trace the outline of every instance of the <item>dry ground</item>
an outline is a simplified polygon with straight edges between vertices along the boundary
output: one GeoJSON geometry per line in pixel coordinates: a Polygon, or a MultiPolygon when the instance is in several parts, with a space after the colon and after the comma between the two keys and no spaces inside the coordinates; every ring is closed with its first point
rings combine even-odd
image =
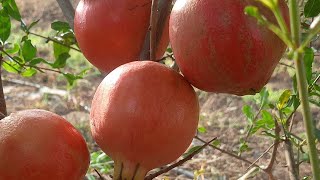
{"type": "MultiPolygon", "coordinates": [[[[40,108],[49,110],[62,115],[81,129],[88,141],[92,141],[90,137],[90,133],[80,128],[88,125],[88,111],[90,108],[90,102],[96,87],[104,77],[100,75],[91,75],[79,81],[77,86],[69,92],[65,90],[63,80],[59,80],[56,74],[52,73],[46,74],[39,74],[35,77],[30,79],[22,78],[16,75],[4,73],[4,88],[7,105],[9,112],[30,108],[40,108]]],[[[245,136],[246,120],[242,113],[243,99],[240,97],[221,94],[215,94],[202,92],[198,91],[201,108],[202,119],[200,125],[207,127],[208,133],[200,135],[205,139],[209,139],[216,136],[221,140],[221,148],[230,151],[237,150],[239,145],[239,138],[245,136]]],[[[237,179],[246,172],[246,170],[249,165],[210,148],[207,148],[183,166],[165,175],[171,179],[191,179],[186,176],[196,170],[204,169],[204,175],[205,179],[229,180],[237,179]]],[[[31,0],[27,1],[21,0],[17,0],[18,5],[21,9],[27,23],[37,19],[41,19],[38,28],[46,30],[51,22],[56,19],[63,20],[63,15],[54,0],[31,0]]],[[[271,140],[262,136],[256,136],[249,139],[251,151],[243,154],[243,157],[251,161],[256,159],[272,144],[271,140]]],[[[268,85],[269,88],[274,90],[291,87],[290,78],[282,67],[278,69],[268,85]]],[[[286,164],[283,155],[280,155],[277,159],[274,174],[277,179],[288,179],[286,169],[286,164]]],[[[301,116],[298,114],[295,119],[295,123],[294,128],[297,133],[303,132],[301,116]]],[[[310,171],[308,165],[301,164],[302,175],[309,175],[310,171]]],[[[258,164],[263,165],[267,164],[270,153],[266,157],[261,159],[258,164]]],[[[267,179],[267,175],[262,173],[252,179],[267,179]]],[[[314,109],[313,114],[317,121],[320,115],[318,109],[314,109]]],[[[283,154],[283,148],[280,146],[279,154],[283,154]]],[[[195,144],[201,144],[197,141],[194,141],[195,144]]],[[[42,54],[48,56],[49,52],[42,54]]]]}

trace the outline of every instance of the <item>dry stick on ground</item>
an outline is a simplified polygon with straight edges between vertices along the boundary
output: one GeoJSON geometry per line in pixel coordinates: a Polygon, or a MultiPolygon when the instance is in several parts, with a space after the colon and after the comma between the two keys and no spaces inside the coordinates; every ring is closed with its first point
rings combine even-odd
{"type": "Polygon", "coordinates": [[[74,20],[75,12],[74,8],[71,3],[70,0],[56,0],[59,5],[59,6],[67,20],[71,28],[74,29],[74,20]]]}
{"type": "Polygon", "coordinates": [[[169,166],[164,168],[157,172],[149,175],[144,179],[146,180],[150,180],[154,178],[171,170],[176,167],[180,166],[186,162],[190,160],[196,155],[200,153],[203,149],[209,145],[218,138],[216,137],[211,140],[207,142],[205,142],[205,144],[197,149],[197,150],[192,153],[188,155],[184,158],[176,163],[173,164],[169,166]]]}
{"type": "MultiPolygon", "coordinates": [[[[1,67],[3,66],[0,66],[0,120],[4,118],[6,116],[7,116],[6,102],[5,101],[3,90],[2,81],[2,77],[1,79],[2,74],[1,71],[2,71],[1,67]]],[[[3,59],[2,55],[0,53],[0,65],[2,65],[3,59]]],[[[1,49],[3,48],[1,47],[0,47],[1,49]]]]}

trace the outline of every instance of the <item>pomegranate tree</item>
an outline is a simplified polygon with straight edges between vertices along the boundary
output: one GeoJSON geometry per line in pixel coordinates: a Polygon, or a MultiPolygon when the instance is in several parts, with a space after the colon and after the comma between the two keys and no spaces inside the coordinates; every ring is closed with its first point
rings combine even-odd
{"type": "Polygon", "coordinates": [[[115,166],[114,179],[143,179],[148,171],[154,168],[170,163],[179,157],[189,146],[195,134],[197,127],[199,115],[199,106],[197,97],[195,91],[183,77],[172,69],[158,63],[149,61],[136,61],[120,66],[109,74],[105,78],[99,86],[93,98],[90,116],[92,133],[94,138],[103,151],[111,157],[115,162],[115,166]]]}

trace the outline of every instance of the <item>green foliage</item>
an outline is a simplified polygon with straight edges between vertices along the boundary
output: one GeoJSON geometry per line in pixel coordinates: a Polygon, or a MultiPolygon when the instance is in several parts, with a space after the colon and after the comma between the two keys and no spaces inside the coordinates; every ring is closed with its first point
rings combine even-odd
{"type": "Polygon", "coordinates": [[[305,3],[304,12],[305,17],[310,18],[310,17],[314,17],[320,14],[320,0],[308,0],[306,4],[305,3]]]}
{"type": "Polygon", "coordinates": [[[46,71],[51,71],[63,75],[68,83],[68,88],[73,87],[76,81],[84,77],[89,68],[87,66],[83,69],[76,69],[76,72],[68,72],[67,62],[71,57],[70,51],[81,52],[78,48],[74,33],[67,22],[56,21],[51,24],[52,31],[54,32],[54,36],[50,37],[46,37],[35,33],[31,30],[36,27],[39,20],[33,22],[29,25],[24,23],[15,0],[1,0],[2,9],[0,9],[0,54],[4,59],[2,66],[7,72],[19,74],[24,77],[31,77],[35,75],[39,72],[43,73],[46,71]],[[36,36],[45,39],[47,43],[51,42],[54,56],[54,61],[38,56],[38,49],[30,36],[36,36]],[[20,29],[24,34],[16,41],[8,40],[11,33],[12,19],[19,22],[21,24],[20,29]]]}

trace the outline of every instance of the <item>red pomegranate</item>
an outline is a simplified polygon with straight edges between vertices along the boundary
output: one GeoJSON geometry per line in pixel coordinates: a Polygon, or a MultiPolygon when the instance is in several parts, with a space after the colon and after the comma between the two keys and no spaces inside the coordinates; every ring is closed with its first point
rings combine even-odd
{"type": "Polygon", "coordinates": [[[170,163],[179,157],[189,146],[195,134],[197,127],[199,115],[199,107],[197,97],[194,90],[186,80],[179,74],[173,70],[159,63],[148,61],[136,61],[121,66],[109,73],[99,86],[93,98],[91,110],[91,125],[93,137],[104,152],[114,159],[115,163],[115,171],[114,178],[131,179],[133,178],[137,180],[143,179],[147,172],[152,169],[170,163]]]}
{"type": "Polygon", "coordinates": [[[0,179],[3,180],[77,180],[84,178],[88,168],[90,160],[88,149],[84,139],[81,135],[72,125],[59,115],[47,111],[34,109],[32,110],[26,110],[13,113],[0,121],[0,179]]]}
{"type": "MultiPolygon", "coordinates": [[[[108,73],[117,67],[121,65],[135,60],[139,60],[139,56],[142,49],[147,32],[150,24],[151,0],[81,0],[77,6],[74,23],[75,33],[80,48],[87,59],[95,66],[102,71],[108,73]]],[[[156,51],[158,58],[161,58],[167,47],[169,39],[168,20],[158,48],[156,51]]]]}
{"type": "MultiPolygon", "coordinates": [[[[259,7],[262,14],[266,16],[271,22],[277,23],[271,12],[252,0],[181,0],[177,0],[173,8],[169,24],[169,34],[172,47],[177,63],[186,79],[193,85],[201,90],[219,93],[229,93],[239,95],[253,94],[259,91],[267,82],[286,49],[285,45],[275,34],[263,26],[259,26],[256,19],[245,15],[244,8],[249,5],[255,5],[259,7]]],[[[288,21],[288,9],[284,1],[278,1],[282,3],[282,13],[288,21]]]]}

